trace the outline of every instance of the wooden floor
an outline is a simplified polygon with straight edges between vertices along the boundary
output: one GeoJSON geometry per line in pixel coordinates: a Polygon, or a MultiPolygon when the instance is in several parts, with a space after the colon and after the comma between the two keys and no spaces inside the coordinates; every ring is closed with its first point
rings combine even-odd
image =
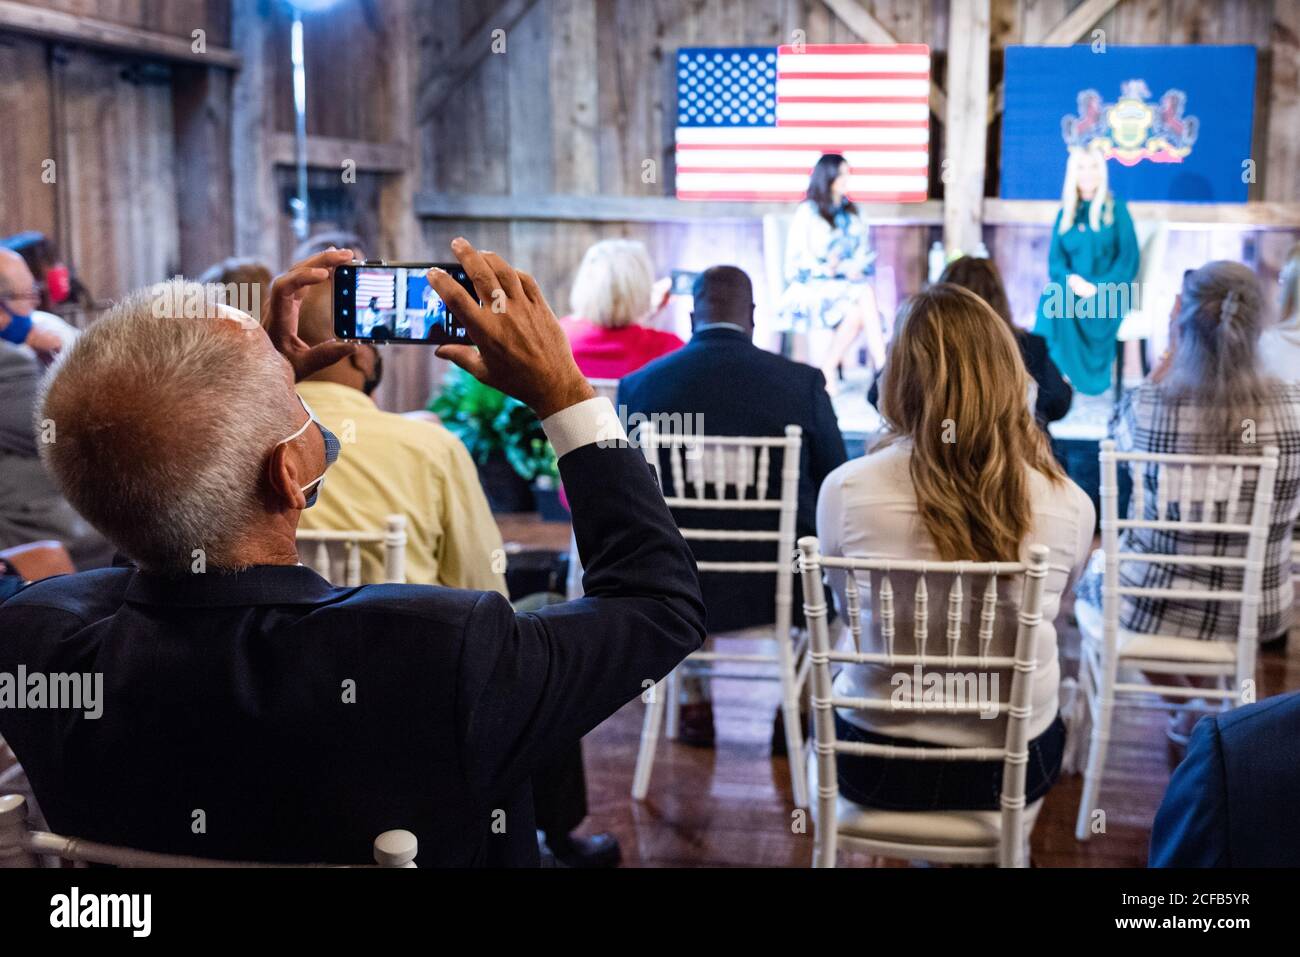
{"type": "MultiPolygon", "coordinates": [[[[582,832],[611,831],[621,842],[625,867],[706,866],[808,867],[811,859],[812,833],[793,833],[793,808],[786,760],[769,757],[769,743],[778,694],[769,683],[714,680],[713,696],[718,741],[714,749],[696,749],[662,739],[647,800],[637,803],[629,795],[644,707],[639,701],[628,704],[584,739],[590,813],[582,832]]],[[[1145,866],[1151,823],[1176,761],[1166,740],[1163,713],[1120,709],[1115,723],[1111,750],[1099,804],[1107,813],[1107,831],[1081,845],[1072,833],[1083,778],[1064,775],[1048,795],[1032,837],[1032,864],[1041,867],[1145,866]]],[[[1288,652],[1260,654],[1261,696],[1300,688],[1300,636],[1293,634],[1288,652]]],[[[1077,672],[1078,638],[1067,602],[1057,626],[1067,675],[1077,672]]],[[[859,856],[841,855],[841,866],[867,866],[886,863],[859,856]]]]}

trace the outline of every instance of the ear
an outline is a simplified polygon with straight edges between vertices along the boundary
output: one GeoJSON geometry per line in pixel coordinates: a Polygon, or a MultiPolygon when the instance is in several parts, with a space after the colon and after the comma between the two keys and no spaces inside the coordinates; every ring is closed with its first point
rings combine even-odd
{"type": "Polygon", "coordinates": [[[289,442],[275,447],[268,460],[268,484],[274,505],[280,509],[293,509],[301,511],[306,508],[306,497],[300,489],[305,480],[295,456],[290,453],[289,442]]]}

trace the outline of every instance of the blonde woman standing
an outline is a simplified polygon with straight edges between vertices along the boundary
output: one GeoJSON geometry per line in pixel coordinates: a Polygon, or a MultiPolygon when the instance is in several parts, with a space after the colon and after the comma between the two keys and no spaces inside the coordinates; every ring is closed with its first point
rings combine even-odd
{"type": "Polygon", "coordinates": [[[1061,209],[1056,216],[1049,255],[1049,282],[1040,298],[1034,332],[1047,340],[1051,357],[1077,390],[1090,395],[1102,394],[1110,384],[1118,331],[1131,302],[1131,284],[1138,274],[1140,251],[1127,204],[1109,191],[1106,161],[1097,150],[1072,147],[1068,157],[1061,209]]]}
{"type": "MultiPolygon", "coordinates": [[[[880,405],[887,437],[867,455],[839,467],[823,482],[818,505],[818,532],[825,555],[929,560],[1020,561],[1033,543],[1049,547],[1050,563],[1036,645],[1027,801],[1046,793],[1059,772],[1066,734],[1057,707],[1059,676],[1054,620],[1069,579],[1088,557],[1096,515],[1090,499],[1060,468],[1027,400],[1030,380],[1010,327],[977,294],[948,283],[939,283],[904,305],[884,372],[880,405]]],[[[842,755],[838,763],[841,791],[858,804],[891,809],[997,809],[1000,794],[1002,762],[902,761],[842,755]]],[[[1006,720],[916,719],[911,711],[853,711],[836,711],[837,733],[845,740],[908,746],[1001,746],[1006,720]]],[[[836,677],[836,695],[890,697],[895,668],[850,665],[836,677]]],[[[862,650],[884,651],[884,639],[865,621],[862,650]]],[[[843,579],[834,578],[840,610],[845,608],[843,579]]],[[[1008,650],[1014,635],[1002,633],[994,641],[1008,650]]],[[[896,651],[911,652],[895,638],[896,651]]]]}

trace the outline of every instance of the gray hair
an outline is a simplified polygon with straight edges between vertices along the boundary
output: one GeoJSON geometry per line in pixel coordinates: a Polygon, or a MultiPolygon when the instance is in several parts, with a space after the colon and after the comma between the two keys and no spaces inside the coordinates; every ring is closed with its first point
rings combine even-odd
{"type": "Polygon", "coordinates": [[[210,568],[237,571],[236,545],[265,512],[261,497],[266,456],[291,430],[290,392],[284,368],[270,353],[256,355],[247,336],[263,334],[252,318],[215,302],[198,283],[175,280],[130,295],[89,327],[60,359],[44,385],[36,416],[52,439],[41,446],[41,457],[68,500],[86,519],[143,568],[171,575],[210,568]]]}
{"type": "Polygon", "coordinates": [[[1163,385],[1171,397],[1191,402],[1199,410],[1203,427],[1224,451],[1239,451],[1243,420],[1260,416],[1266,391],[1258,360],[1258,342],[1266,321],[1266,301],[1258,278],[1247,266],[1229,261],[1214,261],[1187,275],[1183,285],[1180,310],[1176,319],[1177,340],[1170,372],[1163,385]]]}

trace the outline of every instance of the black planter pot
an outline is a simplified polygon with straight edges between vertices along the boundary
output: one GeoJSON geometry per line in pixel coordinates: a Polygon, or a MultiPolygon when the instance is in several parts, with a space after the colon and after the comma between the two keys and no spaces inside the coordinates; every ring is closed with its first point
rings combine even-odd
{"type": "Polygon", "coordinates": [[[536,509],[533,491],[528,481],[521,477],[509,464],[504,454],[492,456],[488,461],[477,465],[479,477],[492,511],[501,513],[530,512],[536,509]]]}

